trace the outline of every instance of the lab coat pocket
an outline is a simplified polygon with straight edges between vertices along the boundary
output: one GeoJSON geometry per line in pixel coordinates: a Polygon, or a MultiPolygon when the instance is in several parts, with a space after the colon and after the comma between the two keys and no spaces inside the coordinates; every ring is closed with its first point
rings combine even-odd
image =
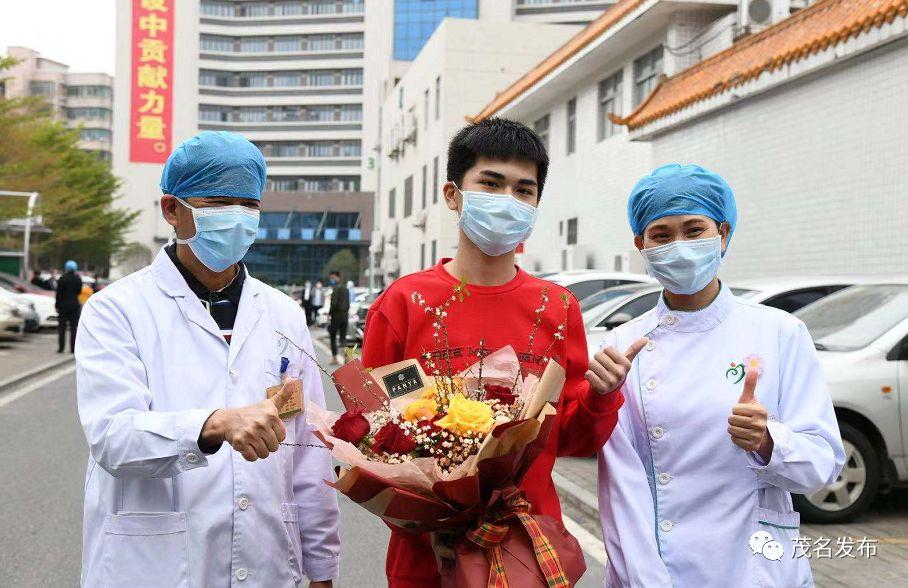
{"type": "Polygon", "coordinates": [[[802,588],[814,586],[808,560],[803,557],[796,557],[796,540],[799,535],[800,516],[796,511],[784,512],[759,507],[755,508],[755,519],[748,541],[754,572],[755,586],[774,588],[802,588]]]}
{"type": "Polygon", "coordinates": [[[289,552],[288,561],[296,583],[300,583],[302,575],[301,562],[301,541],[298,520],[298,505],[290,503],[282,503],[282,512],[284,524],[288,540],[288,548],[289,552]]]}
{"type": "Polygon", "coordinates": [[[157,588],[163,586],[181,588],[190,586],[190,576],[188,556],[188,537],[185,512],[154,512],[144,513],[134,512],[108,515],[104,522],[102,577],[101,585],[107,588],[157,588]]]}

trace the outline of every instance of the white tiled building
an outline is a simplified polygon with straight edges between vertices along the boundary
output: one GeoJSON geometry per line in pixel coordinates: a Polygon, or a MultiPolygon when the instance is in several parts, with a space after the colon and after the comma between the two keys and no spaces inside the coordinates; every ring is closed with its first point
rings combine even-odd
{"type": "Polygon", "coordinates": [[[588,38],[563,59],[551,58],[488,103],[479,116],[505,116],[547,129],[551,166],[536,230],[527,243],[523,263],[529,270],[550,271],[587,268],[640,271],[641,265],[626,220],[626,198],[637,179],[655,167],[670,162],[697,163],[724,175],[736,192],[740,222],[722,275],[730,278],[847,273],[891,274],[908,270],[908,253],[899,239],[908,218],[908,151],[904,146],[908,131],[908,30],[905,23],[906,2],[899,0],[822,0],[798,12],[802,4],[773,2],[763,25],[752,20],[764,14],[742,2],[622,1],[587,28],[588,38]]]}
{"type": "Polygon", "coordinates": [[[68,65],[41,56],[37,51],[23,47],[8,47],[7,55],[20,61],[3,74],[4,79],[0,84],[6,97],[40,97],[48,101],[56,117],[65,122],[67,126],[80,128],[80,147],[97,155],[106,161],[111,160],[112,131],[113,77],[103,73],[70,73],[68,65]]]}

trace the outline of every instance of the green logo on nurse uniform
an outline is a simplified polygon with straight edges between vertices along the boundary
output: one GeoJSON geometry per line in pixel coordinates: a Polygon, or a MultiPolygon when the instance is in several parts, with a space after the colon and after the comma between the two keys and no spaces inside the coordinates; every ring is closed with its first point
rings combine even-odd
{"type": "Polygon", "coordinates": [[[755,369],[761,372],[763,361],[760,356],[753,354],[747,357],[739,364],[733,361],[730,368],[726,372],[725,377],[733,384],[739,384],[745,377],[748,369],[755,369]]]}

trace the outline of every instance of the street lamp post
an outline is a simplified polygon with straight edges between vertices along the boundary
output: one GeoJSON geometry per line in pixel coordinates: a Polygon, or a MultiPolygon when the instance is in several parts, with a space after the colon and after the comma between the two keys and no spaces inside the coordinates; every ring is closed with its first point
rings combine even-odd
{"type": "Polygon", "coordinates": [[[24,197],[28,198],[26,215],[24,229],[23,258],[23,262],[20,268],[20,278],[27,279],[27,266],[29,265],[30,245],[30,241],[32,221],[35,205],[39,196],[39,192],[28,192],[0,191],[0,196],[19,197],[24,197]]]}

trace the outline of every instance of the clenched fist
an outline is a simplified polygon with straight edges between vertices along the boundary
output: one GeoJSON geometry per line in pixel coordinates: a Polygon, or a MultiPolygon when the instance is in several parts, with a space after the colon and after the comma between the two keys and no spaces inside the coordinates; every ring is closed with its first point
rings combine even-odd
{"type": "Polygon", "coordinates": [[[279,449],[279,443],[286,438],[286,430],[279,416],[278,410],[290,397],[294,390],[292,386],[285,386],[272,397],[261,402],[241,408],[221,409],[214,412],[203,427],[200,438],[206,445],[218,446],[223,441],[227,442],[248,461],[254,461],[259,458],[263,459],[279,449]]]}
{"type": "Polygon", "coordinates": [[[623,355],[613,347],[607,347],[595,354],[585,375],[593,390],[600,394],[606,394],[617,390],[625,380],[631,368],[632,362],[639,352],[648,344],[649,340],[645,337],[633,343],[623,355]]]}
{"type": "Polygon", "coordinates": [[[747,451],[758,453],[765,463],[769,462],[773,447],[773,441],[767,427],[767,409],[755,398],[755,390],[759,376],[759,370],[753,369],[748,371],[744,384],[744,388],[737,404],[733,407],[731,415],[728,419],[729,426],[728,431],[734,444],[747,451]]]}

